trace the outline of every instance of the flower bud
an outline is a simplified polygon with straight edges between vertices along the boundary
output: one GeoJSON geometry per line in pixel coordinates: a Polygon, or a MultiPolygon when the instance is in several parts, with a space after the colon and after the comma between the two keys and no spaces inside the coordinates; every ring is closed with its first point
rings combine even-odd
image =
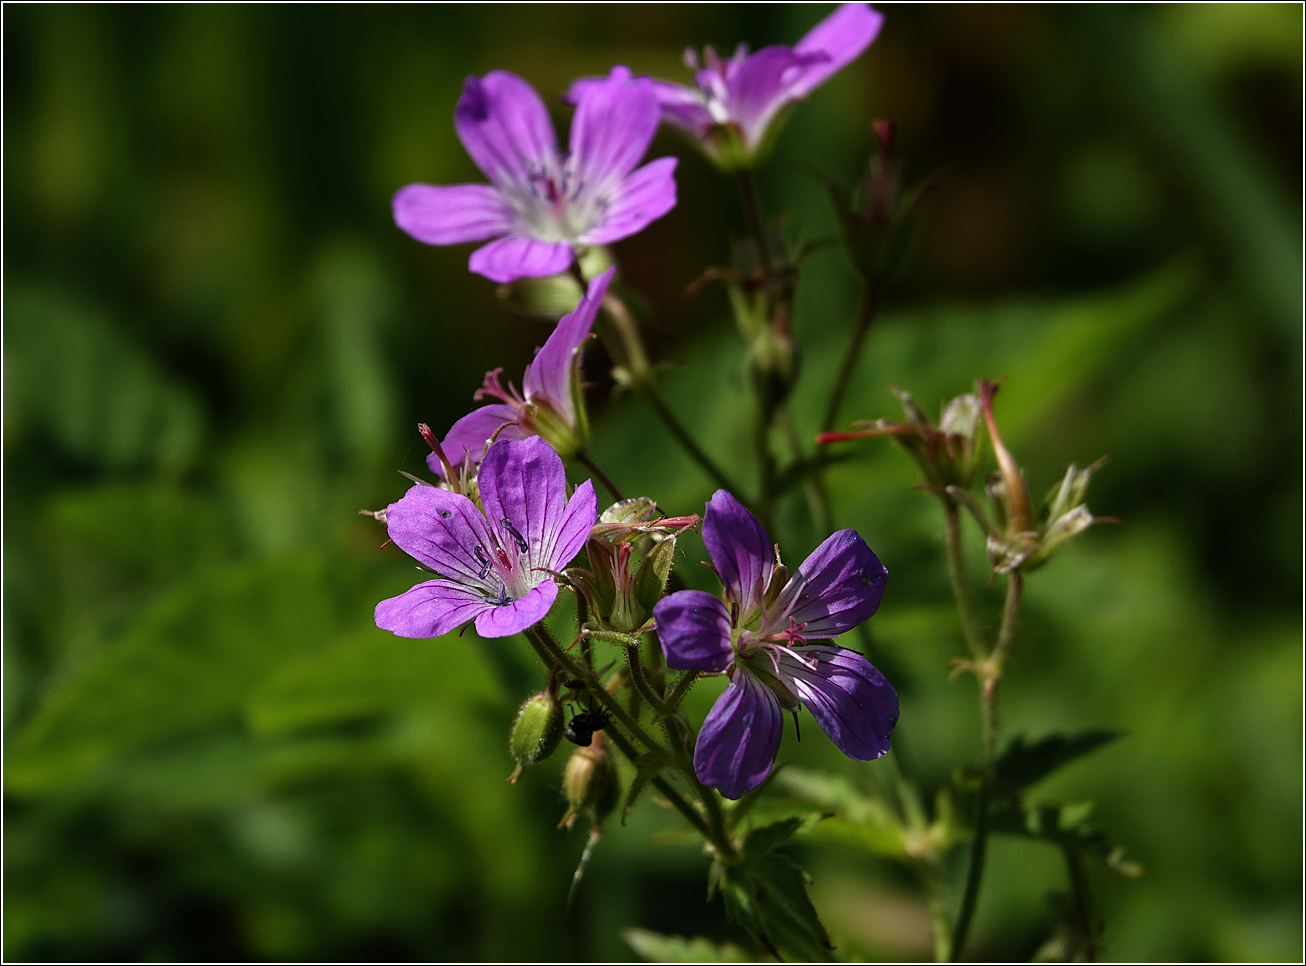
{"type": "Polygon", "coordinates": [[[524,769],[549,757],[556,749],[562,736],[564,715],[562,706],[557,697],[546,692],[539,692],[528,698],[521,706],[514,720],[510,734],[510,751],[518,765],[508,780],[515,784],[524,769]]]}
{"type": "Polygon", "coordinates": [[[570,807],[557,827],[571,829],[578,814],[585,813],[596,827],[617,805],[619,789],[616,767],[602,731],[593,733],[591,745],[577,747],[569,759],[564,772],[563,790],[570,807]]]}

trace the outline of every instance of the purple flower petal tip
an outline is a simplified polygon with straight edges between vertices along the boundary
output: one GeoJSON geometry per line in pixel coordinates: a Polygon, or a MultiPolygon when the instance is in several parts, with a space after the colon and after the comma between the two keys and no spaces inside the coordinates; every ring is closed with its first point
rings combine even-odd
{"type": "Polygon", "coordinates": [[[720,672],[728,669],[733,657],[731,642],[731,616],[719,598],[702,591],[684,590],[667,595],[654,606],[654,615],[660,640],[668,666],[676,669],[720,672]]]}
{"type": "Polygon", "coordinates": [[[712,707],[697,738],[694,755],[695,772],[703,783],[718,788],[726,798],[735,800],[762,784],[772,769],[782,739],[783,717],[777,697],[751,674],[740,672],[712,707]]]}

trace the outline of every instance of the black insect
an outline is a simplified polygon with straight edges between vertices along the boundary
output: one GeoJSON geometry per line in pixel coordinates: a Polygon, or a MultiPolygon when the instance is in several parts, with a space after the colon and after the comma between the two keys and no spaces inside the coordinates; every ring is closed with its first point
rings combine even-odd
{"type": "Polygon", "coordinates": [[[595,711],[591,709],[574,715],[564,730],[564,736],[569,741],[579,746],[591,746],[593,733],[604,729],[611,719],[610,713],[604,710],[595,711]]]}

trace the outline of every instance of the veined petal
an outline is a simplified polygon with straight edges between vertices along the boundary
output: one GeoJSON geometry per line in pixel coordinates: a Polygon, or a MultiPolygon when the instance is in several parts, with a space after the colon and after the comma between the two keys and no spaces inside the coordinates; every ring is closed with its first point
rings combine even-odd
{"type": "Polygon", "coordinates": [[[653,80],[654,88],[660,111],[661,120],[681,128],[697,138],[704,138],[716,122],[704,104],[701,96],[696,90],[670,82],[653,80]]]}
{"type": "Polygon", "coordinates": [[[455,127],[459,138],[477,166],[497,185],[515,194],[527,189],[533,175],[552,166],[557,155],[556,138],[546,107],[536,91],[523,79],[505,71],[492,71],[483,78],[468,77],[455,111],[455,127]]]}
{"type": "Polygon", "coordinates": [[[377,626],[405,638],[428,638],[441,636],[492,608],[481,592],[449,580],[439,579],[418,584],[400,596],[381,601],[375,608],[375,621],[377,626]]]}
{"type": "Polygon", "coordinates": [[[530,590],[524,597],[507,604],[487,607],[476,619],[476,630],[481,637],[488,638],[503,637],[518,633],[537,623],[545,617],[557,596],[559,588],[550,578],[530,590]]]}
{"type": "Polygon", "coordinates": [[[601,198],[616,187],[636,166],[647,150],[656,131],[659,115],[657,101],[651,81],[646,78],[632,78],[629,68],[618,66],[613,68],[606,81],[583,87],[571,125],[570,152],[580,193],[601,198]]]}
{"type": "Polygon", "coordinates": [[[668,666],[676,669],[721,672],[728,668],[733,658],[731,617],[720,599],[704,591],[684,590],[667,595],[654,606],[654,614],[658,635],[668,666]]]}
{"type": "Polygon", "coordinates": [[[544,551],[548,557],[539,565],[553,571],[559,571],[578,554],[585,544],[591,530],[597,520],[597,501],[592,481],[586,480],[576,487],[559,522],[552,545],[544,551]]]}
{"type": "Polygon", "coordinates": [[[578,487],[570,505],[567,500],[563,462],[555,451],[539,436],[520,441],[500,441],[493,444],[482,462],[478,478],[481,498],[486,518],[507,544],[516,539],[501,521],[506,520],[526,543],[527,579],[530,584],[551,580],[545,570],[559,570],[583,545],[585,535],[596,519],[596,500],[589,482],[578,487]],[[572,553],[565,559],[559,560],[560,555],[570,549],[572,553]]]}
{"type": "Polygon", "coordinates": [[[767,687],[741,667],[732,681],[710,711],[697,738],[694,755],[695,772],[702,783],[717,787],[725,797],[733,800],[758,787],[771,771],[781,742],[783,718],[778,699],[767,687]]]}
{"type": "Polygon", "coordinates": [[[572,312],[563,316],[526,371],[523,381],[523,391],[528,402],[539,396],[545,397],[556,411],[573,427],[577,421],[572,399],[571,382],[573,366],[578,364],[574,354],[588,336],[615,271],[613,267],[590,280],[587,293],[572,312]]]}
{"type": "Polygon", "coordinates": [[[673,175],[678,160],[673,157],[658,158],[631,173],[623,182],[609,201],[597,225],[578,239],[584,244],[605,245],[637,233],[654,220],[663,216],[675,206],[677,200],[676,185],[673,175]]]}
{"type": "Polygon", "coordinates": [[[807,68],[792,87],[792,95],[797,98],[805,96],[861,54],[877,38],[885,17],[866,3],[846,3],[816,25],[794,47],[795,52],[802,55],[824,53],[827,58],[807,68]]]}
{"type": "MultiPolygon", "coordinates": [[[[451,427],[442,445],[446,455],[456,470],[468,457],[474,466],[479,464],[492,437],[498,432],[498,439],[520,440],[530,435],[517,424],[518,410],[512,406],[502,402],[478,408],[460,419],[451,427]]],[[[427,464],[430,470],[443,478],[443,469],[435,453],[427,455],[427,464]]]]}
{"type": "Polygon", "coordinates": [[[811,712],[819,725],[843,753],[856,760],[869,761],[879,757],[889,750],[890,736],[900,713],[896,692],[879,671],[860,654],[831,644],[801,646],[795,649],[796,653],[780,652],[779,667],[782,680],[811,712]]]}
{"type": "Polygon", "coordinates": [[[855,530],[846,529],[831,535],[800,565],[770,609],[773,627],[787,625],[790,620],[808,626],[801,632],[806,639],[835,637],[851,629],[874,614],[880,603],[887,580],[887,570],[855,530]]]}
{"type": "Polygon", "coordinates": [[[498,189],[490,185],[472,184],[445,186],[411,184],[400,189],[393,197],[392,210],[396,225],[416,240],[431,245],[448,245],[466,242],[477,242],[508,233],[514,226],[514,216],[498,189]]]}
{"type": "Polygon", "coordinates": [[[533,277],[557,274],[566,270],[573,259],[572,246],[567,242],[547,242],[519,235],[509,235],[476,249],[469,258],[469,269],[498,283],[505,284],[522,277],[533,277]]]}
{"type": "Polygon", "coordinates": [[[401,499],[386,509],[388,535],[399,548],[436,571],[440,576],[478,590],[490,588],[489,582],[480,575],[485,567],[476,554],[477,547],[487,554],[492,553],[494,544],[481,511],[465,496],[432,486],[418,485],[410,488],[401,499]]]}
{"type": "Polygon", "coordinates": [[[759,612],[774,568],[773,548],[767,535],[756,518],[727,491],[720,488],[707,504],[702,529],[702,535],[716,570],[726,588],[728,598],[739,605],[738,625],[744,626],[759,612]]]}
{"type": "Polygon", "coordinates": [[[755,148],[763,141],[767,128],[777,112],[787,103],[795,98],[794,85],[809,67],[828,58],[823,52],[800,54],[787,47],[771,46],[751,54],[729,75],[726,108],[730,118],[739,125],[750,148],[755,148]]]}

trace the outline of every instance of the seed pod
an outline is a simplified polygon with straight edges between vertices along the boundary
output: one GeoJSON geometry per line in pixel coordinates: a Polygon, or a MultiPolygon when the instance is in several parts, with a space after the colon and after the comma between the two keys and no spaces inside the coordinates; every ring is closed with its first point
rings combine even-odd
{"type": "Polygon", "coordinates": [[[517,767],[509,778],[509,782],[514,783],[519,779],[524,768],[535,764],[550,756],[556,749],[561,739],[564,715],[562,706],[557,697],[540,691],[528,698],[521,706],[514,721],[510,735],[510,751],[517,763],[517,767]]]}
{"type": "Polygon", "coordinates": [[[564,771],[563,788],[570,807],[557,827],[571,829],[577,815],[584,812],[596,827],[616,807],[619,790],[616,767],[602,731],[595,731],[590,745],[579,747],[572,753],[564,771]]]}

